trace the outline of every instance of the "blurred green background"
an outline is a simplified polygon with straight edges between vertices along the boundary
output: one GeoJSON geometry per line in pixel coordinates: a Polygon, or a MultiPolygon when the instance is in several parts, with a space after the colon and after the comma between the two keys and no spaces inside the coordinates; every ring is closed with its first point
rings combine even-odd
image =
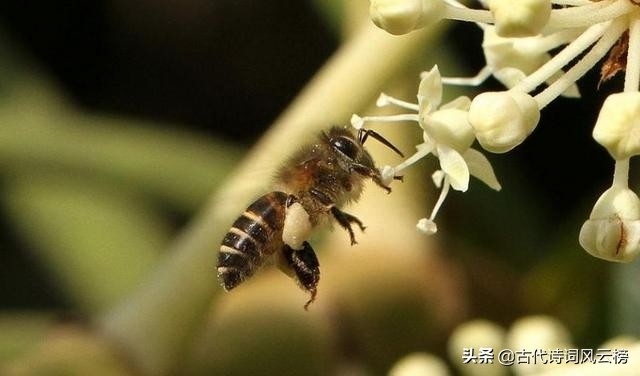
{"type": "MultiPolygon", "coordinates": [[[[173,239],[179,236],[254,143],[347,37],[354,7],[364,16],[368,2],[312,1],[234,1],[132,2],[118,1],[4,2],[0,9],[0,361],[28,374],[46,361],[48,350],[71,338],[70,350],[93,340],[95,331],[78,332],[65,328],[93,321],[132,294],[166,259],[173,239]]],[[[468,194],[451,193],[439,217],[440,232],[424,252],[401,253],[408,245],[395,241],[395,247],[347,256],[319,252],[326,276],[327,302],[311,312],[303,312],[301,295],[291,281],[269,270],[233,295],[214,299],[204,324],[165,373],[188,374],[384,374],[401,355],[422,350],[445,356],[445,343],[452,328],[468,319],[484,317],[506,326],[522,315],[540,313],[554,315],[568,326],[577,344],[589,348],[618,333],[639,335],[640,275],[638,265],[611,265],[588,256],[577,244],[578,231],[599,194],[608,186],[613,164],[606,153],[591,140],[590,133],[603,98],[621,85],[617,78],[596,90],[597,71],[580,82],[583,100],[559,99],[544,110],[539,127],[523,145],[506,155],[489,155],[504,189],[498,194],[475,182],[468,194]]],[[[438,61],[444,74],[470,76],[482,67],[481,34],[474,26],[451,22],[442,42],[425,44],[406,67],[408,76],[438,61]]],[[[85,366],[109,374],[145,371],[125,349],[122,364],[91,363],[85,366]]],[[[215,274],[216,248],[212,248],[210,271],[215,274]]],[[[428,179],[416,177],[425,191],[431,189],[428,179]]],[[[491,80],[484,88],[499,89],[499,84],[491,80]]],[[[431,203],[419,210],[427,216],[431,203]]],[[[426,163],[425,175],[435,167],[426,163]]]]}

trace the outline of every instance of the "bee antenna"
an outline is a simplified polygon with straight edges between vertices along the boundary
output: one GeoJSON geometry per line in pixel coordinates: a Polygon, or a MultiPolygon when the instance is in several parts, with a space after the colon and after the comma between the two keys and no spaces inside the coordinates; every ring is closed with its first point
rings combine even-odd
{"type": "Polygon", "coordinates": [[[388,147],[399,155],[399,156],[404,157],[404,154],[388,140],[378,133],[370,129],[365,129],[361,128],[358,132],[358,138],[363,145],[369,136],[370,136],[383,144],[388,147]]]}

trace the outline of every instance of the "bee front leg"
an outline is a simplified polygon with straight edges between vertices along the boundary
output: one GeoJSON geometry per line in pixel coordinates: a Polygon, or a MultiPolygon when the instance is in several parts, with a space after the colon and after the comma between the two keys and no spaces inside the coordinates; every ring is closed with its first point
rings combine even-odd
{"type": "Polygon", "coordinates": [[[347,230],[350,236],[351,245],[355,245],[357,242],[352,228],[350,223],[356,223],[359,227],[361,231],[364,231],[366,227],[363,224],[358,218],[350,214],[344,212],[338,209],[337,207],[333,206],[330,210],[333,216],[340,225],[342,227],[347,230]]]}
{"type": "Polygon", "coordinates": [[[299,201],[299,200],[295,195],[289,194],[286,199],[285,203],[285,207],[288,208],[295,203],[298,203],[299,201]]]}
{"type": "MultiPolygon", "coordinates": [[[[373,169],[369,167],[359,164],[353,164],[351,167],[352,170],[363,176],[371,178],[374,183],[387,192],[387,194],[391,193],[391,188],[382,183],[382,178],[380,173],[377,169],[373,169]]],[[[402,180],[402,176],[394,176],[394,180],[402,180]]]]}
{"type": "Polygon", "coordinates": [[[302,288],[310,293],[311,296],[304,306],[304,309],[307,310],[309,305],[314,301],[317,293],[317,287],[320,276],[319,263],[314,251],[308,242],[304,240],[303,244],[303,248],[299,250],[295,250],[285,244],[283,247],[283,254],[289,266],[294,272],[297,280],[302,288]]]}

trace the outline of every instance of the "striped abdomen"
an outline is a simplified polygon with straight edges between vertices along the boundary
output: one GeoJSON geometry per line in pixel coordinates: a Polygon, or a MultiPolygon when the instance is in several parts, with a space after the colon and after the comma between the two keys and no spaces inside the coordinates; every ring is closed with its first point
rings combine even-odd
{"type": "Polygon", "coordinates": [[[245,211],[233,224],[230,230],[223,239],[219,253],[217,267],[218,275],[225,290],[230,290],[247,278],[251,276],[262,263],[264,258],[275,251],[273,242],[276,235],[281,234],[285,216],[285,205],[288,195],[282,192],[271,192],[261,197],[249,206],[245,211]]]}

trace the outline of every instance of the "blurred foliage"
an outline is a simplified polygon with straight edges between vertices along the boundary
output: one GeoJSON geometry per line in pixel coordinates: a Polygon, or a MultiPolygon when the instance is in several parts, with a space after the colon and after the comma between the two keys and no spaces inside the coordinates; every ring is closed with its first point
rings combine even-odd
{"type": "MultiPolygon", "coordinates": [[[[572,165],[572,154],[556,166],[560,171],[523,168],[519,164],[551,152],[525,148],[512,158],[491,155],[504,190],[497,194],[475,184],[469,194],[453,194],[445,206],[436,245],[396,241],[397,249],[368,249],[341,254],[319,246],[323,271],[322,294],[307,313],[301,308],[306,298],[286,276],[268,267],[235,292],[213,300],[205,323],[192,334],[189,328],[171,328],[188,334],[192,346],[182,346],[176,370],[162,370],[182,374],[277,374],[281,375],[384,374],[400,357],[413,352],[427,351],[445,357],[445,344],[451,331],[467,318],[484,317],[505,325],[523,315],[544,312],[565,321],[579,345],[591,348],[613,334],[640,334],[638,286],[640,271],[636,265],[609,265],[588,256],[577,244],[578,228],[594,198],[593,187],[561,193],[572,198],[570,203],[555,196],[557,187],[573,183],[557,179],[572,165]],[[541,175],[555,178],[535,179],[541,175]]],[[[2,289],[10,290],[35,273],[69,302],[69,307],[57,301],[34,313],[21,304],[1,303],[5,311],[0,315],[0,373],[23,375],[40,374],[92,374],[115,375],[140,373],[126,344],[113,344],[108,335],[93,326],[99,317],[127,298],[143,283],[167,266],[162,262],[175,255],[166,251],[190,229],[188,223],[244,155],[244,148],[180,122],[144,119],[80,107],[33,57],[23,52],[5,33],[0,33],[0,207],[7,229],[6,244],[1,244],[1,262],[22,253],[39,266],[26,270],[10,270],[11,263],[0,265],[2,289]]],[[[351,32],[341,28],[349,17],[343,1],[316,2],[316,7],[335,35],[351,32]]],[[[258,96],[253,108],[259,111],[267,96],[241,92],[230,83],[231,88],[215,87],[211,111],[225,112],[225,95],[258,96]]],[[[416,53],[422,65],[424,54],[435,54],[451,75],[464,60],[444,53],[456,46],[431,45],[416,53]]],[[[243,85],[250,88],[260,73],[248,72],[243,85]]],[[[153,312],[140,312],[141,316],[174,312],[164,306],[153,312]]],[[[214,273],[215,250],[211,250],[211,265],[201,265],[214,273]]],[[[405,207],[383,219],[394,222],[405,207]]],[[[545,144],[537,130],[532,144],[545,144]]],[[[269,57],[261,56],[244,64],[251,65],[269,57]]],[[[116,1],[113,9],[129,9],[116,1]]],[[[267,91],[278,85],[270,78],[267,91]]],[[[181,296],[174,296],[176,306],[181,304],[181,296]]],[[[249,2],[234,9],[245,11],[249,2]]],[[[244,49],[240,57],[253,56],[244,49]]],[[[239,127],[229,134],[246,132],[239,127]]]]}
{"type": "Polygon", "coordinates": [[[23,312],[18,314],[7,312],[3,312],[0,316],[0,364],[14,359],[36,346],[43,339],[48,328],[50,328],[55,319],[52,314],[23,312]]]}

